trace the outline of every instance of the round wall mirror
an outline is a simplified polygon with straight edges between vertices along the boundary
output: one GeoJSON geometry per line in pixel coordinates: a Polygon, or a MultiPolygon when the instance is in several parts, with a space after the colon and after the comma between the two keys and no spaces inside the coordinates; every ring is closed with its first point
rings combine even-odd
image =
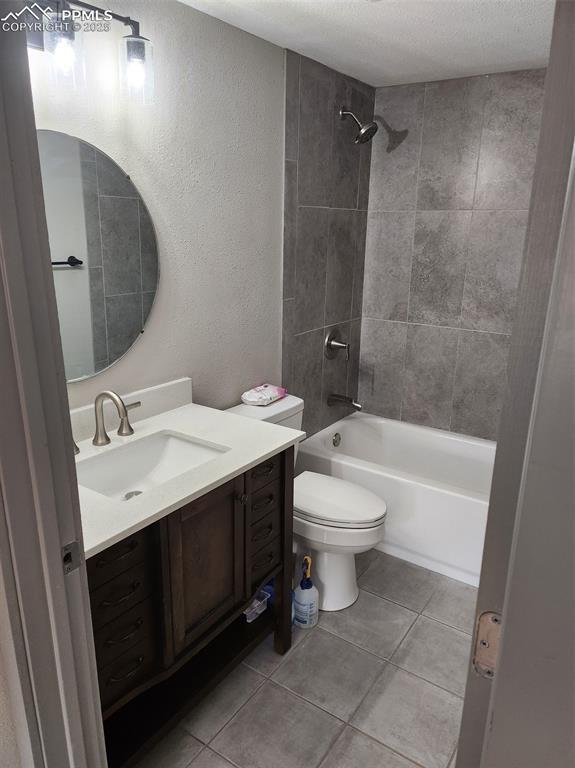
{"type": "Polygon", "coordinates": [[[159,273],[156,237],[148,210],[128,175],[109,157],[90,144],[60,132],[39,129],[38,141],[53,273],[67,380],[73,381],[94,375],[111,365],[125,354],[142,332],[156,293],[159,273]]]}

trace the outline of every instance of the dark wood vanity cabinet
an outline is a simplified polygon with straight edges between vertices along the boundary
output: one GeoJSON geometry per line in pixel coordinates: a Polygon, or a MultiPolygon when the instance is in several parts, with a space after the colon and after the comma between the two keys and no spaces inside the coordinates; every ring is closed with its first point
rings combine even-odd
{"type": "Polygon", "coordinates": [[[244,578],[245,546],[245,526],[244,477],[239,477],[218,488],[167,517],[170,594],[168,621],[171,616],[174,656],[178,656],[211,627],[251,596],[246,593],[244,578]]]}
{"type": "MultiPolygon", "coordinates": [[[[174,718],[181,709],[196,701],[270,632],[275,632],[275,649],[283,654],[291,645],[293,454],[292,447],[209,492],[147,528],[132,535],[87,562],[98,674],[111,766],[125,764],[125,757],[140,747],[126,747],[132,721],[150,719],[146,729],[153,729],[158,719],[174,718]],[[274,606],[248,626],[242,614],[259,588],[274,578],[274,606]],[[121,743],[120,758],[113,750],[121,743]]],[[[150,736],[139,726],[131,733],[134,741],[150,736]]]]}

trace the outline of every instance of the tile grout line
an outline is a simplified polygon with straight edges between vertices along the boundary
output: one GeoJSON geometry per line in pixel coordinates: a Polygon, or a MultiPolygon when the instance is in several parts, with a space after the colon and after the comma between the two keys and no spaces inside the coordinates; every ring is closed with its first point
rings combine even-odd
{"type": "MultiPolygon", "coordinates": [[[[472,328],[433,324],[429,323],[415,322],[390,319],[366,315],[364,318],[377,321],[383,323],[391,323],[410,326],[420,326],[441,329],[445,329],[470,333],[479,333],[498,336],[503,336],[510,337],[511,333],[509,332],[488,330],[472,328]]],[[[299,334],[307,332],[306,331],[299,334]]]]}

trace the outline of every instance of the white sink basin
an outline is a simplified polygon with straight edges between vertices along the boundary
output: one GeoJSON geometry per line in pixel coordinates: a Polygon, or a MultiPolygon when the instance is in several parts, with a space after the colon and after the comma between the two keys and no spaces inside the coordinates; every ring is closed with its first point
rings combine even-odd
{"type": "Polygon", "coordinates": [[[193,438],[171,431],[165,430],[140,438],[119,447],[105,450],[99,454],[77,462],[76,468],[79,485],[118,500],[128,500],[162,484],[194,468],[207,463],[228,450],[228,447],[193,438]]]}

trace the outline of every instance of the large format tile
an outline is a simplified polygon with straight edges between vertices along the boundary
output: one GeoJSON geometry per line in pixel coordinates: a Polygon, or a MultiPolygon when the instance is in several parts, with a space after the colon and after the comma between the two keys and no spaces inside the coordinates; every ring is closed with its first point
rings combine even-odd
{"type": "Polygon", "coordinates": [[[138,194],[129,176],[109,157],[98,151],[96,154],[96,162],[98,182],[99,194],[105,196],[115,196],[122,197],[137,198],[138,194]]]}
{"type": "Polygon", "coordinates": [[[401,642],[417,617],[415,613],[405,608],[361,589],[359,598],[353,605],[343,611],[333,612],[322,612],[320,618],[320,626],[350,642],[384,658],[390,658],[401,642]]]}
{"type": "Polygon", "coordinates": [[[409,324],[408,328],[401,412],[401,420],[442,429],[449,429],[451,413],[453,383],[456,361],[458,331],[451,328],[409,324]]]}
{"type": "Polygon", "coordinates": [[[258,688],[264,682],[265,678],[245,665],[239,665],[204,699],[193,710],[182,722],[182,727],[196,738],[205,743],[209,743],[212,739],[258,688]]]}
{"type": "Polygon", "coordinates": [[[122,356],[132,345],[142,331],[142,293],[137,293],[106,297],[105,302],[107,326],[108,354],[111,363],[122,356]]]}
{"type": "Polygon", "coordinates": [[[294,358],[292,392],[296,396],[303,398],[305,404],[302,429],[310,435],[320,429],[322,413],[322,370],[324,350],[324,329],[320,329],[294,336],[293,343],[293,354],[294,358]]]}
{"type": "Polygon", "coordinates": [[[368,215],[365,254],[365,269],[363,303],[363,314],[368,317],[389,320],[406,321],[407,317],[414,231],[415,214],[410,212],[374,212],[370,211],[368,215]]]}
{"type": "Polygon", "coordinates": [[[100,209],[105,296],[129,293],[142,290],[140,248],[139,211],[137,199],[109,197],[100,197],[100,209]]]}
{"type": "Polygon", "coordinates": [[[95,162],[81,162],[81,170],[85,227],[86,237],[87,259],[88,267],[96,267],[102,265],[102,253],[100,227],[100,221],[99,204],[96,171],[96,166],[95,162]]]}
{"type": "MultiPolygon", "coordinates": [[[[330,204],[335,208],[357,208],[359,177],[359,166],[360,156],[359,145],[354,144],[358,129],[354,121],[350,118],[341,120],[339,116],[339,110],[342,105],[349,110],[355,111],[352,102],[352,80],[341,73],[334,72],[334,92],[332,126],[332,154],[331,158],[332,178],[332,192],[330,198],[330,204]]],[[[355,100],[361,99],[362,104],[356,103],[355,108],[359,110],[357,115],[361,122],[371,118],[371,114],[367,116],[369,108],[362,102],[366,101],[358,94],[355,100]]],[[[328,140],[329,132],[325,131],[325,139],[328,140]]]]}
{"type": "Polygon", "coordinates": [[[149,213],[142,200],[139,201],[140,233],[141,263],[142,273],[142,291],[147,292],[153,292],[157,288],[159,268],[158,262],[157,243],[153,223],[149,213]]]}
{"type": "Polygon", "coordinates": [[[295,332],[298,333],[318,328],[324,325],[326,278],[327,266],[329,213],[327,209],[299,207],[297,218],[296,265],[295,271],[296,279],[295,297],[296,301],[295,332]]]}
{"type": "Polygon", "coordinates": [[[517,289],[522,261],[528,211],[474,211],[470,230],[467,271],[465,281],[462,311],[462,327],[493,332],[510,333],[512,329],[517,289]]]}
{"type": "Polygon", "coordinates": [[[137,764],[137,768],[187,768],[202,748],[202,744],[180,727],[177,727],[166,737],[141,761],[137,764]]]}
{"type": "Polygon", "coordinates": [[[422,210],[471,209],[473,203],[486,83],[486,77],[470,77],[426,84],[425,111],[420,166],[417,207],[422,210]]]}
{"type": "Polygon", "coordinates": [[[274,651],[274,639],[273,635],[269,635],[244,661],[244,663],[268,678],[293,652],[295,648],[306,638],[313,632],[295,627],[292,630],[292,645],[290,650],[282,656],[274,651]]]}
{"type": "Polygon", "coordinates": [[[386,554],[378,553],[378,557],[369,567],[360,579],[359,584],[361,588],[380,596],[387,598],[414,611],[420,612],[425,606],[431,597],[441,578],[438,574],[386,554]]]}
{"type": "Polygon", "coordinates": [[[216,738],[212,744],[212,748],[241,768],[307,768],[318,765],[341,729],[341,722],[327,713],[295,696],[285,689],[267,681],[216,738]]]}
{"type": "Polygon", "coordinates": [[[299,107],[299,79],[300,57],[298,54],[290,50],[286,50],[285,55],[285,78],[286,96],[285,107],[286,111],[285,124],[285,156],[286,160],[297,161],[298,147],[299,107]]]}
{"type": "Polygon", "coordinates": [[[422,84],[386,87],[377,89],[375,107],[376,120],[382,118],[395,130],[409,130],[405,140],[391,152],[387,151],[389,140],[388,135],[382,125],[372,141],[372,163],[370,179],[369,211],[415,210],[419,158],[420,152],[425,86],[422,84]]]}
{"type": "Polygon", "coordinates": [[[205,748],[194,760],[190,768],[233,768],[232,764],[208,748],[205,748]]]}
{"type": "Polygon", "coordinates": [[[487,83],[487,96],[485,105],[474,208],[486,209],[528,209],[539,134],[544,86],[545,70],[527,70],[518,72],[489,75],[487,83]]]}
{"type": "Polygon", "coordinates": [[[455,746],[459,730],[462,706],[461,699],[425,681],[391,665],[387,665],[382,675],[377,681],[353,718],[353,725],[386,745],[427,768],[446,768],[455,746]]]}
{"type": "Polygon", "coordinates": [[[364,251],[365,245],[365,228],[363,221],[366,216],[365,212],[348,210],[330,210],[329,215],[329,226],[326,293],[325,304],[325,325],[330,325],[347,321],[352,317],[352,303],[354,276],[354,268],[364,251]]]}
{"type": "Polygon", "coordinates": [[[320,629],[308,640],[300,645],[290,657],[273,676],[273,680],[288,688],[309,701],[345,721],[349,719],[382,669],[383,662],[371,654],[367,653],[336,636],[320,629]]]}
{"type": "Polygon", "coordinates": [[[330,205],[332,186],[332,146],[331,137],[335,114],[334,96],[335,92],[335,72],[321,64],[303,56],[300,59],[300,110],[298,164],[298,199],[300,205],[330,205]]]}
{"type": "Polygon", "coordinates": [[[428,618],[420,616],[393,656],[392,662],[400,667],[458,695],[463,696],[465,691],[471,640],[469,635],[428,618]]]}
{"type": "Polygon", "coordinates": [[[457,432],[494,440],[497,436],[500,417],[506,386],[510,336],[470,331],[460,331],[458,354],[454,385],[451,430],[457,432]]]}
{"type": "Polygon", "coordinates": [[[419,211],[416,216],[409,303],[409,321],[428,324],[458,326],[460,319],[467,255],[467,241],[472,211],[419,211]]]}
{"type": "Polygon", "coordinates": [[[470,634],[474,631],[475,610],[477,597],[477,588],[452,579],[443,578],[423,611],[423,614],[466,632],[470,634]]]}
{"type": "Polygon", "coordinates": [[[359,398],[366,412],[391,418],[399,418],[400,414],[402,393],[402,380],[407,334],[407,324],[391,322],[363,317],[362,322],[359,374],[359,398]]]}
{"type": "Polygon", "coordinates": [[[356,253],[356,258],[354,266],[352,303],[351,318],[361,318],[362,313],[364,282],[366,242],[367,226],[368,215],[367,211],[362,211],[360,220],[361,228],[361,232],[359,238],[361,245],[359,249],[356,253]]]}
{"type": "Polygon", "coordinates": [[[355,399],[358,399],[359,385],[359,368],[360,354],[361,332],[361,318],[356,318],[350,322],[350,331],[349,342],[351,346],[350,351],[350,359],[348,365],[348,371],[347,394],[355,399]]]}
{"type": "Polygon", "coordinates": [[[381,744],[348,726],[338,739],[321,764],[321,768],[415,768],[414,764],[381,744]]]}
{"type": "Polygon", "coordinates": [[[284,220],[283,243],[283,295],[284,299],[295,297],[295,279],[297,236],[297,164],[293,161],[285,160],[284,190],[284,220]]]}
{"type": "Polygon", "coordinates": [[[106,360],[108,356],[107,336],[105,306],[103,279],[103,270],[100,268],[90,268],[89,273],[90,304],[92,324],[92,338],[94,354],[94,360],[96,363],[106,360]]]}
{"type": "Polygon", "coordinates": [[[295,312],[295,299],[285,299],[282,304],[282,385],[292,392],[293,388],[294,356],[295,339],[293,330],[294,326],[295,312]]]}

